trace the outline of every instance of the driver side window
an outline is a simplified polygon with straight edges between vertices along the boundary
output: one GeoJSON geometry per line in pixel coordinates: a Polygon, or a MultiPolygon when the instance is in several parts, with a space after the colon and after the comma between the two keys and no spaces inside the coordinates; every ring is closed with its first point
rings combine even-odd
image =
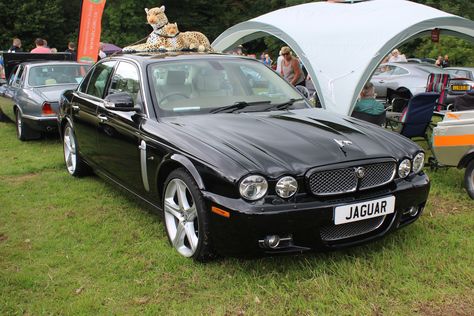
{"type": "Polygon", "coordinates": [[[103,98],[106,86],[109,78],[111,74],[116,63],[115,61],[109,61],[97,65],[93,71],[87,89],[86,93],[99,98],[103,98]]]}
{"type": "Polygon", "coordinates": [[[112,78],[108,94],[112,94],[116,93],[123,92],[129,93],[132,97],[135,105],[136,104],[140,89],[140,85],[138,69],[134,65],[127,62],[120,62],[112,78]]]}

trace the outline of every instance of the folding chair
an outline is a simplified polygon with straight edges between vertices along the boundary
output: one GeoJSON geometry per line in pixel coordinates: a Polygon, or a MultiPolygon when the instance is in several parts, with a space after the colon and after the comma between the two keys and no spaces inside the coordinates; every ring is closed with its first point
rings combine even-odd
{"type": "Polygon", "coordinates": [[[436,111],[440,111],[447,108],[445,102],[447,95],[447,89],[450,78],[450,74],[430,73],[427,80],[426,92],[436,92],[440,94],[439,98],[436,105],[436,111]]]}
{"type": "Polygon", "coordinates": [[[385,111],[382,113],[378,115],[372,115],[367,113],[354,111],[353,112],[351,116],[355,118],[369,122],[377,125],[380,126],[384,125],[386,120],[386,113],[385,111]]]}
{"type": "Polygon", "coordinates": [[[435,106],[440,94],[433,92],[424,92],[416,95],[410,100],[406,109],[398,120],[393,118],[388,118],[387,121],[389,125],[393,128],[392,123],[396,123],[401,125],[400,134],[408,138],[421,137],[428,141],[428,136],[427,132],[430,127],[431,119],[432,118],[435,106]]]}

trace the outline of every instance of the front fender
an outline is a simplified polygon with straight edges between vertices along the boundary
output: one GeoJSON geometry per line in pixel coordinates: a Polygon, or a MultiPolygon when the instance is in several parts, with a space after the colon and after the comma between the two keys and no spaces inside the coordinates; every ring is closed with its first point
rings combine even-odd
{"type": "Polygon", "coordinates": [[[468,163],[473,159],[474,159],[474,148],[472,148],[466,152],[459,162],[457,168],[462,169],[462,168],[466,168],[468,163]]]}

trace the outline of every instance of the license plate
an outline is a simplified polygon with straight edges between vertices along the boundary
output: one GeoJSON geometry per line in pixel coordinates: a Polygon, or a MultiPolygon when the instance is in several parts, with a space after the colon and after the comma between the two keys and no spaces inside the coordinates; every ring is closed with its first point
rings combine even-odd
{"type": "Polygon", "coordinates": [[[465,91],[469,90],[470,87],[467,85],[452,85],[451,88],[452,91],[465,91]]]}
{"type": "Polygon", "coordinates": [[[335,208],[334,217],[335,225],[343,224],[347,223],[354,222],[386,215],[389,214],[394,213],[395,209],[395,197],[393,196],[383,198],[369,201],[347,205],[341,206],[335,208]]]}

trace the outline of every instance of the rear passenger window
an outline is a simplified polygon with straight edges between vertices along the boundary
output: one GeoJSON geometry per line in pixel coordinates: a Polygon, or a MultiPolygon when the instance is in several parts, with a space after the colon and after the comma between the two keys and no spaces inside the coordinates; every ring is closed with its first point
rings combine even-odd
{"type": "Polygon", "coordinates": [[[87,89],[86,93],[99,98],[103,98],[105,89],[109,78],[112,72],[113,68],[116,63],[115,61],[109,61],[97,65],[93,71],[87,89]]]}

